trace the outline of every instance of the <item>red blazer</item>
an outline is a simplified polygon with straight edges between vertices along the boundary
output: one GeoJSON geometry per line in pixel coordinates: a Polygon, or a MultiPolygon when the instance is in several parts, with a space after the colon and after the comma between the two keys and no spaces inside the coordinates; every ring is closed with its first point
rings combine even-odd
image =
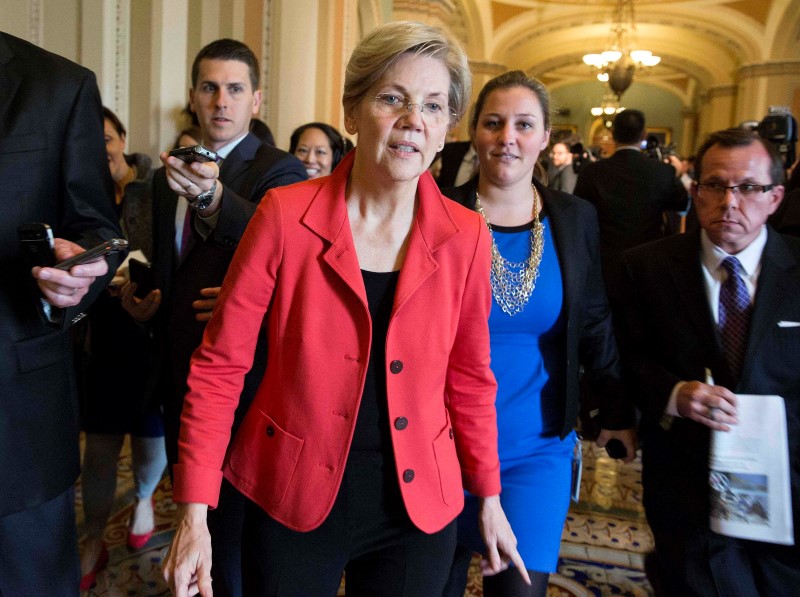
{"type": "MultiPolygon", "coordinates": [[[[202,344],[193,357],[181,428],[179,461],[175,468],[175,501],[216,504],[225,460],[225,477],[283,525],[298,531],[314,530],[326,519],[339,490],[356,422],[371,346],[371,323],[365,291],[345,206],[345,189],[354,158],[350,154],[330,176],[269,191],[248,226],[228,272],[213,319],[208,324],[202,344]],[[267,334],[269,355],[266,373],[250,409],[225,459],[233,415],[259,332],[267,334]]],[[[387,394],[398,483],[411,521],[424,532],[436,532],[454,519],[463,507],[463,487],[482,497],[500,492],[494,400],[496,385],[490,369],[488,322],[491,300],[489,283],[490,253],[489,234],[479,215],[444,198],[427,172],[418,184],[419,205],[399,279],[386,341],[387,394]]]]}

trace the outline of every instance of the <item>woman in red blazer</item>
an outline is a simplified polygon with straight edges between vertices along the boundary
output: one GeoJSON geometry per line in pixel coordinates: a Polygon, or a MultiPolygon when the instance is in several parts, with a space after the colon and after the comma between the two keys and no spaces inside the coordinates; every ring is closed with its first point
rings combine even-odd
{"type": "Polygon", "coordinates": [[[463,50],[439,29],[407,21],[381,26],[361,42],[348,64],[343,100],[348,133],[358,135],[358,145],[330,176],[270,191],[262,201],[237,249],[201,347],[194,354],[182,419],[179,461],[174,470],[174,500],[181,504],[178,529],[165,565],[165,576],[179,596],[194,589],[209,595],[210,544],[205,519],[207,508],[216,506],[222,474],[249,499],[243,541],[243,586],[246,595],[335,595],[343,569],[347,572],[347,595],[441,595],[455,547],[455,519],[463,505],[463,487],[483,498],[481,518],[489,548],[488,567],[499,572],[511,558],[524,575],[515,540],[501,508],[493,377],[489,368],[488,317],[490,306],[488,233],[478,215],[443,198],[427,169],[451,126],[464,111],[469,97],[469,71],[463,50]],[[260,333],[269,341],[266,374],[240,430],[228,450],[233,412],[260,333]]]}

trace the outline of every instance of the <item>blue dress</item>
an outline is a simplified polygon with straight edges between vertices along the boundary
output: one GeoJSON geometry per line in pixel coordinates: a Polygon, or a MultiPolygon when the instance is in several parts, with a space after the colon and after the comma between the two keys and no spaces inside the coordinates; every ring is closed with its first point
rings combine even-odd
{"type": "MultiPolygon", "coordinates": [[[[498,383],[497,410],[502,491],[501,503],[518,541],[518,549],[528,569],[543,572],[556,571],[561,534],[569,503],[573,452],[577,440],[574,431],[561,441],[559,433],[563,420],[564,399],[557,395],[556,389],[565,369],[562,277],[548,220],[544,217],[544,249],[535,288],[522,312],[510,317],[493,301],[490,317],[491,367],[498,383]]],[[[492,233],[501,255],[508,261],[525,262],[530,254],[531,224],[519,227],[492,226],[492,233]]],[[[485,552],[477,527],[478,499],[468,493],[464,511],[459,517],[459,542],[477,552],[485,552]]]]}

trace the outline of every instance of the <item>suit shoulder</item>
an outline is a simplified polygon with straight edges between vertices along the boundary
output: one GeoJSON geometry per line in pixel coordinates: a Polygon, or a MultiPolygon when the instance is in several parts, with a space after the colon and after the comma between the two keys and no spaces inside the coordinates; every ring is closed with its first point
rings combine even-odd
{"type": "Polygon", "coordinates": [[[24,65],[20,70],[26,77],[40,79],[48,81],[80,81],[88,77],[94,77],[94,72],[62,56],[48,51],[22,39],[3,33],[1,41],[6,43],[13,60],[18,60],[24,65]]]}
{"type": "Polygon", "coordinates": [[[298,168],[306,172],[300,161],[293,155],[285,151],[268,144],[261,144],[257,150],[255,159],[260,163],[266,166],[281,165],[293,169],[298,168]]]}

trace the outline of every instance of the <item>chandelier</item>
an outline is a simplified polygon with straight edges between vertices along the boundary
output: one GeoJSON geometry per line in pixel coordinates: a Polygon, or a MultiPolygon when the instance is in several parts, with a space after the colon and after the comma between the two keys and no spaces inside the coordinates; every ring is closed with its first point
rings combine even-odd
{"type": "Polygon", "coordinates": [[[615,22],[611,29],[612,35],[611,48],[600,53],[590,53],[583,56],[583,62],[597,70],[597,77],[599,81],[608,83],[609,87],[618,98],[628,89],[632,82],[636,71],[646,67],[655,66],[661,61],[660,57],[647,50],[629,50],[629,44],[627,22],[631,32],[635,31],[634,9],[632,0],[618,0],[616,11],[615,22]]]}
{"type": "Polygon", "coordinates": [[[592,107],[590,110],[591,114],[596,117],[603,116],[609,117],[626,109],[620,105],[619,97],[613,93],[609,93],[604,95],[602,100],[599,106],[592,107]]]}

